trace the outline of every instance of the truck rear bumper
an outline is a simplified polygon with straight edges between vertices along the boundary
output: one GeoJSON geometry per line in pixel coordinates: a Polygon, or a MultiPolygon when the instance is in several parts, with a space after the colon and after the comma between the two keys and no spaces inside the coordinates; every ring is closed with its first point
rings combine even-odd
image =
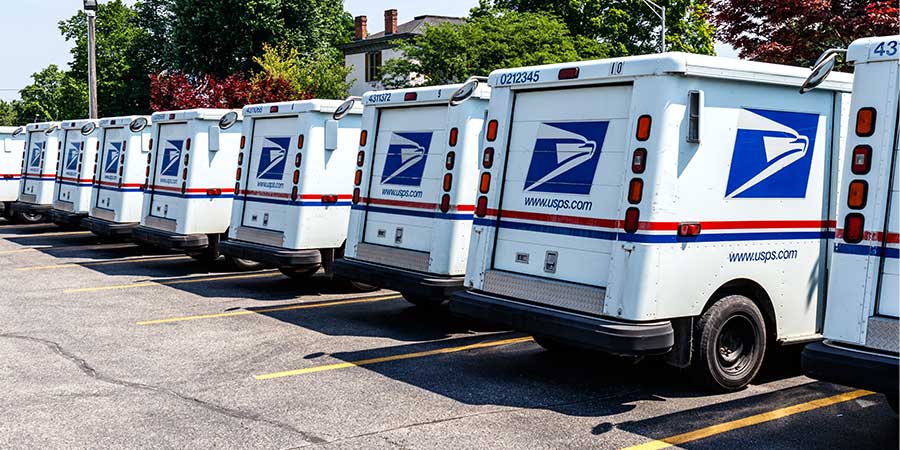
{"type": "Polygon", "coordinates": [[[451,295],[450,310],[454,314],[483,321],[498,323],[513,329],[551,338],[577,347],[622,355],[637,355],[662,354],[671,350],[674,344],[674,330],[670,321],[663,321],[648,323],[637,323],[618,321],[539,306],[502,298],[481,292],[469,291],[461,291],[451,295]]]}
{"type": "Polygon", "coordinates": [[[46,204],[37,204],[21,202],[18,201],[11,204],[10,208],[13,212],[17,213],[36,214],[45,214],[49,213],[52,209],[52,205],[46,204]]]}
{"type": "Polygon", "coordinates": [[[112,237],[117,236],[127,236],[131,235],[133,229],[137,227],[140,224],[135,222],[125,223],[119,223],[93,217],[87,217],[81,220],[81,224],[82,228],[89,230],[95,234],[101,236],[108,236],[112,237]]]}
{"type": "Polygon", "coordinates": [[[322,262],[322,256],[321,251],[317,249],[295,250],[242,241],[226,240],[219,243],[219,249],[222,254],[242,259],[254,261],[281,268],[311,268],[320,266],[322,262]]]}
{"type": "Polygon", "coordinates": [[[837,346],[826,342],[809,343],[803,350],[801,361],[804,374],[815,379],[873,391],[896,397],[898,393],[898,376],[900,376],[900,358],[886,355],[879,355],[837,346]]]}
{"type": "Polygon", "coordinates": [[[416,272],[345,258],[336,260],[333,267],[334,275],[382,288],[394,290],[413,296],[429,298],[448,298],[454,292],[463,289],[463,277],[448,276],[416,272]]]}
{"type": "Polygon", "coordinates": [[[62,227],[78,227],[81,223],[83,219],[87,217],[88,213],[82,213],[70,212],[57,209],[51,209],[50,214],[50,221],[62,227]]]}
{"type": "Polygon", "coordinates": [[[182,250],[186,251],[197,250],[202,250],[209,246],[209,240],[206,234],[195,234],[187,235],[179,234],[139,225],[132,230],[132,238],[136,241],[144,244],[169,250],[182,250]]]}

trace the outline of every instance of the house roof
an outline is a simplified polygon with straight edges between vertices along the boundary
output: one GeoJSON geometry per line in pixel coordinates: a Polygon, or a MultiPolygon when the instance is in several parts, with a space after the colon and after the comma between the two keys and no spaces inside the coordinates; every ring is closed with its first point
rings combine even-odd
{"type": "Polygon", "coordinates": [[[447,23],[459,24],[464,22],[466,19],[456,17],[429,15],[416,16],[412,21],[398,25],[396,33],[386,35],[383,31],[370,35],[363,39],[355,40],[337,47],[347,53],[359,53],[387,48],[392,46],[391,42],[398,39],[408,39],[423,34],[425,30],[426,26],[432,26],[447,23]]]}

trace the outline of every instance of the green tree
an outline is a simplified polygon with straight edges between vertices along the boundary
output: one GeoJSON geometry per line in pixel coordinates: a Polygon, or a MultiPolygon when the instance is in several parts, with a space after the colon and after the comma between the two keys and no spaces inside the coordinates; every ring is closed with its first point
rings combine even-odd
{"type": "Polygon", "coordinates": [[[17,115],[20,124],[38,121],[54,121],[83,118],[88,114],[86,81],[73,79],[68,73],[62,71],[55,65],[51,65],[41,71],[32,75],[34,83],[23,88],[20,92],[20,99],[17,115]]]}
{"type": "Polygon", "coordinates": [[[15,126],[24,125],[24,122],[20,122],[19,119],[17,108],[19,102],[14,100],[8,102],[4,100],[0,100],[0,126],[15,126]]]}
{"type": "MultiPolygon", "coordinates": [[[[403,87],[423,81],[427,86],[460,82],[471,76],[486,75],[495,69],[571,61],[579,59],[579,52],[564,23],[546,13],[492,12],[480,14],[461,24],[448,23],[426,28],[424,34],[414,39],[399,44],[398,49],[407,56],[386,61],[382,69],[384,84],[389,87],[403,87]]],[[[596,47],[591,51],[602,54],[603,48],[596,47]]]]}
{"type": "Polygon", "coordinates": [[[321,98],[342,99],[346,97],[351,84],[346,80],[351,68],[345,67],[342,53],[332,48],[322,48],[314,50],[306,55],[301,57],[297,49],[283,43],[275,46],[264,44],[264,54],[260,57],[254,57],[254,61],[259,65],[259,69],[253,76],[250,82],[254,85],[266,85],[266,82],[282,79],[290,84],[293,94],[291,98],[297,99],[314,97],[321,98]]]}
{"type": "MultiPolygon", "coordinates": [[[[566,1],[544,0],[480,0],[479,6],[472,10],[472,16],[489,15],[500,9],[521,12],[542,12],[552,14],[565,22],[570,32],[576,39],[579,46],[591,41],[599,43],[608,48],[609,56],[621,56],[654,53],[659,50],[659,19],[642,0],[572,0],[566,1]]],[[[705,0],[656,0],[656,3],[666,7],[666,38],[667,50],[707,54],[714,54],[713,39],[714,28],[709,21],[709,7],[705,0]]]]}

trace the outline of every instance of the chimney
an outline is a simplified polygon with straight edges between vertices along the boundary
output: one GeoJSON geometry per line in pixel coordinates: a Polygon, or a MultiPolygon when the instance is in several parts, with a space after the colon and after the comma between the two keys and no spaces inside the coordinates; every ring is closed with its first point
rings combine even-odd
{"type": "Polygon", "coordinates": [[[355,29],[354,39],[359,40],[364,39],[368,36],[367,29],[367,17],[363,15],[364,16],[357,16],[354,21],[355,29]]]}
{"type": "Polygon", "coordinates": [[[384,11],[385,31],[385,35],[395,34],[397,31],[398,12],[397,9],[390,9],[384,11]]]}

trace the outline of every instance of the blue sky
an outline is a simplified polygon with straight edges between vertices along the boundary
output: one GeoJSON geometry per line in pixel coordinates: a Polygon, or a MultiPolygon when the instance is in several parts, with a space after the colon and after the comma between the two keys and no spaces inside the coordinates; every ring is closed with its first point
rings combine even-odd
{"type": "MultiPolygon", "coordinates": [[[[8,6],[0,16],[0,41],[6,44],[6,52],[16,51],[15,58],[5,64],[0,73],[0,99],[8,100],[18,98],[18,90],[30,83],[32,74],[52,63],[65,68],[70,60],[71,42],[66,42],[59,33],[58,22],[72,16],[83,6],[82,0],[5,0],[15,6],[8,6]]],[[[477,0],[455,0],[444,2],[431,2],[419,0],[345,0],[345,7],[353,16],[368,15],[368,32],[373,33],[383,30],[383,11],[394,7],[398,11],[400,23],[411,20],[416,16],[425,14],[455,16],[466,16],[470,8],[477,4],[477,0]]],[[[733,51],[717,46],[717,51],[726,56],[733,56],[733,51]]],[[[124,0],[130,5],[137,0],[124,0]]]]}

